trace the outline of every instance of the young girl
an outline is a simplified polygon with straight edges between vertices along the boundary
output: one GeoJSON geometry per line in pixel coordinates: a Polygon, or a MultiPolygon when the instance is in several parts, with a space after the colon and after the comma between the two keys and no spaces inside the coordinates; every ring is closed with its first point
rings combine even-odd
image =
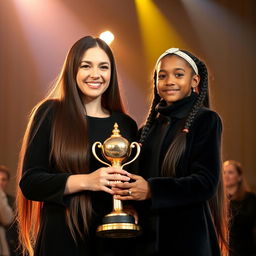
{"type": "Polygon", "coordinates": [[[113,242],[96,238],[96,227],[101,224],[102,217],[110,212],[113,206],[112,201],[113,192],[109,186],[111,182],[118,180],[128,181],[127,172],[123,170],[103,167],[91,154],[92,144],[96,141],[104,142],[112,133],[114,123],[117,122],[122,135],[130,141],[134,141],[137,131],[137,126],[134,120],[125,114],[123,108],[119,92],[115,62],[110,48],[104,41],[88,36],[77,41],[69,51],[61,72],[50,95],[35,107],[30,118],[24,138],[20,155],[19,172],[19,185],[17,198],[18,204],[18,218],[20,234],[20,240],[25,254],[31,256],[59,256],[114,255],[113,242]]]}
{"type": "Polygon", "coordinates": [[[227,248],[226,210],[221,169],[221,139],[222,125],[221,120],[217,113],[209,109],[208,92],[208,80],[207,69],[204,63],[187,51],[171,48],[162,54],[157,61],[154,76],[154,97],[147,121],[141,132],[140,140],[142,147],[139,163],[139,175],[128,175],[135,182],[127,182],[113,185],[117,198],[123,200],[138,200],[140,224],[144,230],[143,235],[138,243],[138,255],[166,255],[181,256],[185,255],[210,256],[226,255],[227,248]]]}

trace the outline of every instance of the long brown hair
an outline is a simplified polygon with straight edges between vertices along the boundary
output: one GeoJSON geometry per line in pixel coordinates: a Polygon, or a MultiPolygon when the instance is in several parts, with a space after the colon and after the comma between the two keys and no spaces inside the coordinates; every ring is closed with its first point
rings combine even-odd
{"type": "MultiPolygon", "coordinates": [[[[177,132],[164,158],[162,166],[162,176],[175,176],[175,170],[182,155],[186,148],[186,141],[187,135],[198,112],[203,107],[209,107],[210,103],[209,102],[208,75],[207,68],[203,61],[200,60],[189,52],[184,50],[180,50],[192,58],[197,65],[200,78],[200,81],[198,85],[198,96],[190,112],[184,121],[182,126],[177,132]]],[[[228,208],[227,201],[224,190],[223,179],[223,173],[220,171],[218,187],[215,196],[208,201],[215,226],[221,250],[223,256],[228,254],[228,208]]],[[[143,144],[155,119],[157,116],[156,105],[160,102],[161,98],[157,93],[157,73],[155,69],[154,76],[154,96],[149,114],[145,126],[144,126],[141,134],[140,143],[143,144]]],[[[192,68],[192,75],[195,74],[192,68]]],[[[221,171],[221,166],[219,166],[219,167],[221,171]]]]}
{"type": "MultiPolygon", "coordinates": [[[[47,97],[35,106],[31,113],[25,134],[23,140],[19,158],[17,182],[19,182],[23,173],[23,167],[24,157],[28,147],[43,120],[47,114],[47,110],[38,122],[36,128],[34,127],[35,117],[43,103],[53,98],[55,104],[49,104],[54,107],[54,114],[51,132],[51,149],[49,161],[53,162],[59,172],[67,172],[75,174],[80,173],[88,173],[88,150],[87,125],[85,116],[86,112],[82,100],[83,94],[78,88],[76,81],[76,76],[82,57],[86,50],[95,47],[99,47],[105,51],[109,58],[111,65],[111,76],[109,86],[102,96],[102,106],[110,111],[115,111],[124,112],[124,110],[120,95],[115,62],[111,49],[102,39],[86,36],[77,41],[69,51],[60,73],[47,97]],[[76,130],[74,133],[74,126],[76,130]]],[[[18,186],[17,191],[17,219],[19,227],[19,237],[23,253],[27,253],[31,256],[34,254],[33,248],[36,241],[38,231],[40,227],[40,216],[43,202],[37,202],[26,199],[18,186]]],[[[67,224],[75,241],[77,241],[77,234],[82,238],[88,231],[88,226],[92,211],[91,200],[89,193],[85,192],[72,197],[70,205],[66,210],[66,216],[67,224]],[[78,220],[78,213],[81,213],[82,225],[78,220]]]]}

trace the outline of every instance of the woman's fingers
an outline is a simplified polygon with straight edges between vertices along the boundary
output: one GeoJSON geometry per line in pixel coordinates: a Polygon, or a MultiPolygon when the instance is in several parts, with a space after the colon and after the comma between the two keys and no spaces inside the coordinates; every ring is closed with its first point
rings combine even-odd
{"type": "Polygon", "coordinates": [[[106,177],[105,178],[112,183],[114,183],[111,181],[129,181],[130,179],[131,178],[127,176],[128,174],[128,172],[124,170],[116,168],[109,167],[111,168],[105,168],[106,170],[106,175],[105,173],[106,177]]]}
{"type": "Polygon", "coordinates": [[[111,181],[129,181],[130,179],[129,177],[124,175],[118,174],[111,174],[106,177],[106,178],[111,181]]]}
{"type": "Polygon", "coordinates": [[[107,170],[106,171],[110,174],[114,174],[117,173],[115,174],[127,175],[130,173],[124,170],[119,168],[109,167],[107,168],[103,168],[107,170]]]}
{"type": "Polygon", "coordinates": [[[102,188],[102,190],[112,195],[114,195],[114,191],[110,188],[106,186],[102,188]]]}

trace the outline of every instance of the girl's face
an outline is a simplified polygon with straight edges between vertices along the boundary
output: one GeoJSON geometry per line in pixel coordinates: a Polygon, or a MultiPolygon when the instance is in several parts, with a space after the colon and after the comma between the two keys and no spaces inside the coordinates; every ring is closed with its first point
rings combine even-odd
{"type": "Polygon", "coordinates": [[[199,83],[200,79],[198,75],[193,75],[192,69],[188,63],[180,57],[173,55],[168,55],[162,58],[157,67],[157,90],[160,97],[164,99],[167,103],[169,105],[190,95],[191,93],[192,87],[197,87],[199,83]]]}
{"type": "Polygon", "coordinates": [[[237,172],[236,167],[232,164],[228,164],[223,166],[224,176],[224,183],[226,187],[229,187],[236,186],[240,183],[241,179],[241,175],[237,172]]]}
{"type": "Polygon", "coordinates": [[[109,85],[111,77],[111,66],[109,58],[106,53],[102,49],[98,47],[94,47],[87,50],[84,54],[81,60],[80,66],[79,66],[76,78],[77,84],[82,93],[85,95],[85,100],[93,100],[102,96],[103,93],[105,92],[109,85]]]}

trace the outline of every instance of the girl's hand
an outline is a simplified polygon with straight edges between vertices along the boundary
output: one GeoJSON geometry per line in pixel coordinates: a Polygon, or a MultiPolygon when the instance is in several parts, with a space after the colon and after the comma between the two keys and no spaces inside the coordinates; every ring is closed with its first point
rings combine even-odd
{"type": "Polygon", "coordinates": [[[148,182],[142,177],[141,176],[128,173],[128,177],[131,179],[135,180],[134,182],[130,182],[112,183],[111,185],[115,195],[114,196],[115,199],[124,200],[145,200],[150,198],[151,196],[150,187],[148,182]]]}

